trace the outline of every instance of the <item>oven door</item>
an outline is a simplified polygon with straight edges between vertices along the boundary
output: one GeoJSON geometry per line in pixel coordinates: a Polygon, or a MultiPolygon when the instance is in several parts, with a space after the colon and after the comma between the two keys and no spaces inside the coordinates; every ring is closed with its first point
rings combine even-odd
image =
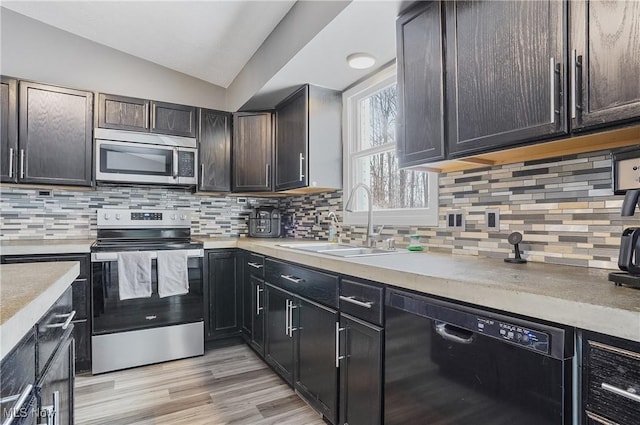
{"type": "Polygon", "coordinates": [[[92,291],[93,313],[93,336],[119,332],[197,322],[203,320],[203,249],[189,250],[188,266],[189,290],[187,294],[162,298],[158,297],[157,278],[157,267],[156,260],[152,259],[152,297],[120,300],[119,293],[117,253],[108,252],[100,253],[92,253],[92,291]]]}
{"type": "Polygon", "coordinates": [[[182,147],[157,145],[96,139],[96,180],[101,181],[107,181],[141,183],[151,183],[175,185],[194,185],[198,182],[195,173],[197,158],[197,149],[182,147]]]}

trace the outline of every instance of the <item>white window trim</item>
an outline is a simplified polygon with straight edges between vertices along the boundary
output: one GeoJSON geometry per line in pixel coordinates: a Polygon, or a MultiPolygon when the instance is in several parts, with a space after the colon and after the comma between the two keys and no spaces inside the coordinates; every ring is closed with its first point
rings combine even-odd
{"type": "MultiPolygon", "coordinates": [[[[396,67],[394,63],[373,76],[351,88],[343,93],[343,216],[344,224],[353,225],[367,225],[367,211],[347,212],[344,208],[354,185],[354,168],[351,162],[354,150],[355,140],[358,140],[359,122],[358,116],[359,112],[358,103],[361,99],[391,84],[396,81],[396,67]]],[[[374,210],[372,214],[372,222],[376,225],[409,226],[438,226],[438,174],[429,172],[428,182],[429,200],[429,208],[374,210]]],[[[367,152],[372,153],[377,147],[367,152]]]]}

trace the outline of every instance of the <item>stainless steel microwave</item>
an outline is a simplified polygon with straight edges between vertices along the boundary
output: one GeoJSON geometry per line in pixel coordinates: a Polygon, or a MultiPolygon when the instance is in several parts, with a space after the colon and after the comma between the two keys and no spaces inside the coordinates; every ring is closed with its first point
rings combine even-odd
{"type": "Polygon", "coordinates": [[[195,138],[96,128],[95,133],[95,172],[97,181],[191,186],[197,184],[197,176],[196,172],[198,160],[197,143],[195,138]]]}

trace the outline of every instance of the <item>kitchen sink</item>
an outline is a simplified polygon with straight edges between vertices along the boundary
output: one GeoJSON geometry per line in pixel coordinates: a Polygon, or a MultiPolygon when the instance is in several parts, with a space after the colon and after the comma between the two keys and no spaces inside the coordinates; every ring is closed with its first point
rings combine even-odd
{"type": "Polygon", "coordinates": [[[375,248],[360,247],[348,244],[326,243],[315,243],[313,244],[280,244],[279,246],[292,249],[313,252],[345,258],[352,257],[370,256],[377,255],[385,255],[399,253],[404,251],[390,250],[375,248]]]}

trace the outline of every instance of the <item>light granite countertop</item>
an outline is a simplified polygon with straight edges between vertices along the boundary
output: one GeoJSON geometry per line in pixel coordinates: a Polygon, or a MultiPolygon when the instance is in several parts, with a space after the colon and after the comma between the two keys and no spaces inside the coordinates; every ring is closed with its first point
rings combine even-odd
{"type": "Polygon", "coordinates": [[[39,263],[4,264],[0,266],[0,359],[10,352],[28,331],[47,311],[72,283],[79,274],[79,262],[43,262],[39,263]]]}
{"type": "Polygon", "coordinates": [[[52,254],[63,254],[90,253],[91,245],[96,241],[93,239],[43,239],[39,240],[27,239],[25,240],[8,240],[0,241],[0,255],[29,255],[52,254]]]}
{"type": "Polygon", "coordinates": [[[238,239],[238,247],[272,257],[351,276],[362,278],[424,293],[577,327],[640,342],[640,289],[616,286],[607,280],[608,270],[537,263],[509,264],[500,259],[424,252],[410,252],[403,250],[396,254],[345,259],[322,254],[307,252],[279,246],[284,243],[291,244],[290,240],[272,240],[238,239]]]}
{"type": "MultiPolygon", "coordinates": [[[[318,242],[293,239],[230,238],[193,238],[202,241],[205,249],[240,248],[280,259],[429,294],[577,327],[640,342],[640,289],[617,287],[607,280],[608,270],[537,263],[508,264],[499,259],[425,252],[412,253],[402,250],[397,254],[381,256],[359,257],[347,259],[282,247],[281,244],[318,242]]],[[[89,252],[92,241],[27,241],[2,242],[2,255],[72,253],[63,249],[83,246],[89,252]]]]}

